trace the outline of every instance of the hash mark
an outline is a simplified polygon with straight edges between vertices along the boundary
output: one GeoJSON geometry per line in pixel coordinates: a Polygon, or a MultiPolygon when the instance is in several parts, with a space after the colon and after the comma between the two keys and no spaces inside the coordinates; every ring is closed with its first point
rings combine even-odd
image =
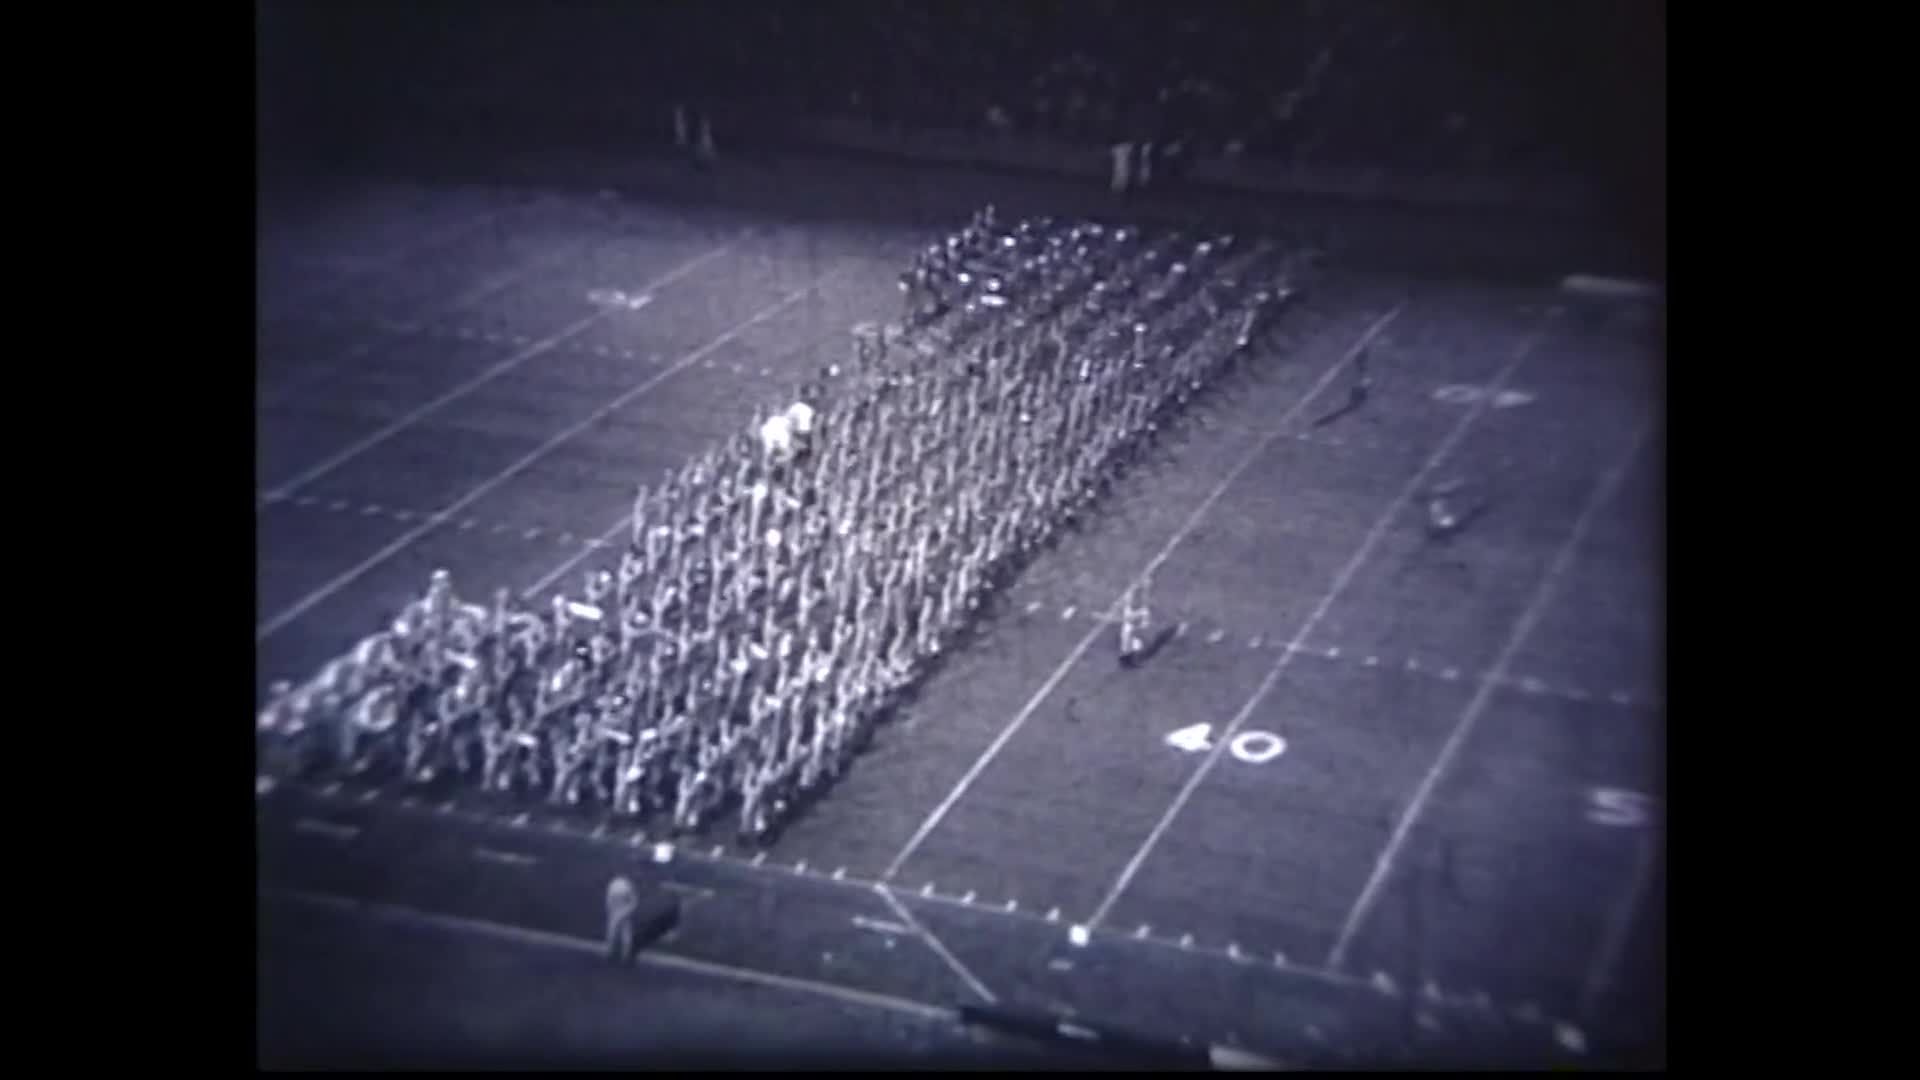
{"type": "Polygon", "coordinates": [[[361,512],[363,516],[375,516],[383,513],[383,508],[377,504],[368,504],[362,508],[361,512]]]}

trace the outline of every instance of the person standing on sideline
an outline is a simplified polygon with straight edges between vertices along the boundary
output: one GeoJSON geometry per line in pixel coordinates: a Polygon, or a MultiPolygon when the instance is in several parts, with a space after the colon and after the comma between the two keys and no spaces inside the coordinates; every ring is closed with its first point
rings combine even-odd
{"type": "Polygon", "coordinates": [[[1118,142],[1109,147],[1112,160],[1111,189],[1115,195],[1124,195],[1131,186],[1134,151],[1133,144],[1126,142],[1118,142]]]}

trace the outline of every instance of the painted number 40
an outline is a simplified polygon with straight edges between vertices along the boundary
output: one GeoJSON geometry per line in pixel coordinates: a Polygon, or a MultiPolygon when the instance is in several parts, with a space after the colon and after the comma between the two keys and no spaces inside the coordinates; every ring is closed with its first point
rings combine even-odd
{"type": "MultiPolygon", "coordinates": [[[[1263,764],[1281,755],[1286,749],[1285,740],[1276,735],[1262,731],[1247,731],[1235,735],[1228,744],[1229,750],[1237,760],[1250,764],[1263,764]]],[[[1211,739],[1211,723],[1201,723],[1177,730],[1164,738],[1167,744],[1184,752],[1197,753],[1211,750],[1215,745],[1211,739]]]]}

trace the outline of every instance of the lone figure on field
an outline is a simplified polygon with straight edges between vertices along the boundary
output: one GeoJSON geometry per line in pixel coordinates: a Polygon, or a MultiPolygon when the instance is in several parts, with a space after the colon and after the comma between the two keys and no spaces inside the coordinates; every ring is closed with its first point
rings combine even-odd
{"type": "Polygon", "coordinates": [[[637,952],[635,930],[633,917],[638,905],[637,893],[631,883],[625,876],[616,876],[609,884],[606,895],[606,944],[608,958],[616,964],[631,964],[637,952]]]}
{"type": "Polygon", "coordinates": [[[1123,667],[1132,668],[1139,662],[1145,649],[1146,641],[1144,632],[1151,617],[1147,603],[1148,581],[1143,580],[1128,589],[1122,599],[1119,630],[1119,661],[1123,667]]]}

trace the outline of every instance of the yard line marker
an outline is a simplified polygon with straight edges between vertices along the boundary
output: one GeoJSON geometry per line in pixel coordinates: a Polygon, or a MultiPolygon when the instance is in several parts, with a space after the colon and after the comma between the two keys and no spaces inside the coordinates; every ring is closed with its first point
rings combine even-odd
{"type": "Polygon", "coordinates": [[[912,934],[912,929],[908,926],[898,923],[876,920],[866,916],[857,914],[851,917],[851,923],[856,927],[889,936],[906,936],[912,934]]]}
{"type": "Polygon", "coordinates": [[[806,288],[788,294],[673,365],[625,391],[573,425],[554,436],[429,518],[256,628],[256,643],[263,641],[333,595],[420,540],[456,514],[522,473],[555,449],[691,365],[706,352],[719,347],[740,332],[792,305],[830,278],[844,271],[836,268],[806,288]]]}
{"type": "Polygon", "coordinates": [[[1406,839],[1446,769],[1460,749],[1493,695],[1495,678],[1503,677],[1572,563],[1573,556],[1603,506],[1610,500],[1649,436],[1651,420],[1643,421],[1621,461],[1599,481],[1512,629],[1487,680],[1483,680],[1402,813],[1363,890],[1351,908],[1340,935],[1328,957],[1327,966],[1336,971],[1342,966],[1347,950],[1374,903],[1406,839]]]}
{"type": "MultiPolygon", "coordinates": [[[[1158,570],[1239,477],[1250,469],[1287,427],[1384,328],[1399,315],[1403,305],[1397,305],[1375,321],[1343,355],[1324,372],[1308,393],[1278,418],[1274,429],[1222,478],[1141,571],[1128,584],[1122,595],[1158,570]]],[[[1024,724],[1034,714],[1105,629],[1096,624],[1043,683],[938,806],[930,814],[885,869],[879,880],[890,881],[1024,724]]],[[[1117,617],[1120,601],[1117,597],[1105,617],[1117,617]]],[[[1176,635],[1184,633],[1185,623],[1181,623],[1176,635]]]]}
{"type": "Polygon", "coordinates": [[[473,856],[480,861],[492,862],[519,868],[530,867],[538,862],[538,858],[518,853],[501,851],[483,847],[474,849],[473,856]]]}
{"type": "Polygon", "coordinates": [[[324,836],[337,840],[350,840],[357,836],[360,830],[357,826],[345,825],[308,818],[302,818],[295,822],[294,831],[298,833],[305,833],[324,836]]]}
{"type": "MultiPolygon", "coordinates": [[[[1294,655],[1292,648],[1304,645],[1346,590],[1405,505],[1424,487],[1430,474],[1463,441],[1475,422],[1488,411],[1483,403],[1466,410],[1408,482],[1404,484],[1367,532],[1354,554],[1338,572],[1330,588],[1312,610],[1262,682],[1226,726],[1216,744],[1208,752],[1119,875],[1089,922],[1100,925],[1197,789],[1223,757],[1233,738],[1278,682],[1294,655]]],[[[1505,365],[1493,375],[1488,385],[1497,391],[1524,362],[1544,335],[1544,328],[1526,337],[1505,365]]]]}

